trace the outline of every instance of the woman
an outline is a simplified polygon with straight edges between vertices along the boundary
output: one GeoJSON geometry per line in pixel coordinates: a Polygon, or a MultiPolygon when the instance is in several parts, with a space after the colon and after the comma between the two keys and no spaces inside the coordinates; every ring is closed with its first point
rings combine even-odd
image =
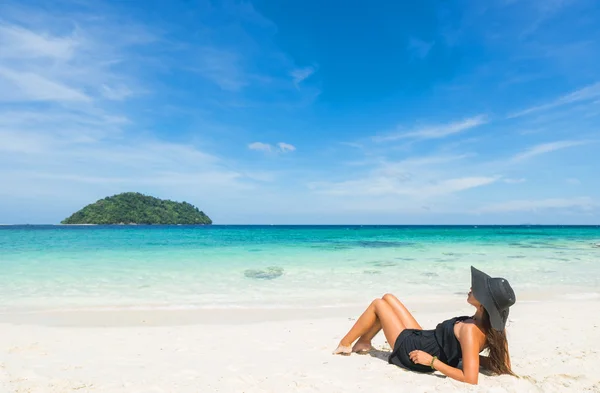
{"type": "Polygon", "coordinates": [[[514,375],[512,371],[505,332],[505,326],[510,308],[516,301],[515,294],[508,281],[502,278],[493,278],[471,266],[472,286],[466,301],[477,309],[473,317],[456,317],[438,324],[435,330],[423,330],[407,309],[395,296],[387,294],[381,299],[375,299],[341,341],[334,354],[349,355],[353,352],[366,353],[372,349],[371,340],[382,328],[388,343],[395,345],[389,359],[390,363],[419,372],[432,372],[436,370],[451,378],[472,384],[477,384],[480,365],[496,374],[507,374],[514,375]],[[485,349],[489,351],[488,357],[478,355],[485,349]],[[456,367],[462,358],[462,370],[456,367]]]}

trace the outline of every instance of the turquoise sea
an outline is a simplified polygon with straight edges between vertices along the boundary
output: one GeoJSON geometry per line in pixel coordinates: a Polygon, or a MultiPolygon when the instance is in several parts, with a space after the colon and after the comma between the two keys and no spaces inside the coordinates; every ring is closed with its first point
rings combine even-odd
{"type": "Polygon", "coordinates": [[[555,296],[581,298],[600,297],[600,227],[496,226],[144,226],[1,226],[0,231],[0,311],[50,309],[143,308],[328,307],[363,304],[372,297],[388,292],[425,300],[445,295],[464,296],[470,287],[469,265],[473,265],[493,275],[507,277],[522,299],[555,296]]]}

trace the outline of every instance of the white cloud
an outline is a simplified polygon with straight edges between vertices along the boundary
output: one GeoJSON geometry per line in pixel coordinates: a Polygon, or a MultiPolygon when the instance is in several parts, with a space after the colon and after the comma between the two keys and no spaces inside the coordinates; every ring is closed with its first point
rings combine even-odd
{"type": "Polygon", "coordinates": [[[407,196],[419,199],[428,198],[451,194],[469,189],[491,184],[497,181],[499,177],[469,177],[424,181],[415,176],[410,173],[388,173],[387,177],[383,175],[334,183],[329,183],[325,182],[309,184],[309,188],[318,193],[340,196],[407,196]]]}
{"type": "Polygon", "coordinates": [[[279,152],[284,153],[296,151],[296,147],[290,144],[284,142],[280,142],[275,146],[267,143],[259,142],[254,142],[248,145],[248,147],[251,150],[261,151],[268,152],[279,152]]]}
{"type": "Polygon", "coordinates": [[[0,67],[0,101],[10,102],[31,101],[52,101],[67,102],[90,101],[90,97],[78,90],[48,79],[35,73],[13,71],[9,69],[0,67]]]}
{"type": "Polygon", "coordinates": [[[503,181],[508,184],[518,184],[526,182],[526,179],[524,178],[507,178],[503,179],[503,181]]]}
{"type": "Polygon", "coordinates": [[[581,181],[579,179],[575,178],[570,178],[566,179],[566,181],[568,184],[575,185],[580,185],[581,183],[581,181]]]}
{"type": "Polygon", "coordinates": [[[110,100],[121,101],[133,95],[133,91],[125,86],[118,86],[110,87],[106,85],[102,85],[101,92],[104,97],[110,100]]]}
{"type": "Polygon", "coordinates": [[[296,150],[296,147],[290,144],[282,142],[280,142],[279,144],[278,142],[278,146],[281,152],[291,152],[296,150]]]}
{"type": "Polygon", "coordinates": [[[276,180],[277,178],[277,174],[273,172],[265,171],[243,171],[242,174],[245,177],[249,179],[254,180],[261,182],[272,182],[276,180]]]}
{"type": "Polygon", "coordinates": [[[316,72],[316,67],[312,66],[307,67],[294,69],[290,74],[292,76],[294,84],[297,86],[298,85],[316,72]]]}
{"type": "Polygon", "coordinates": [[[251,150],[264,151],[272,151],[273,147],[272,145],[266,143],[258,142],[253,142],[248,145],[248,148],[251,150]]]}
{"type": "Polygon", "coordinates": [[[239,91],[249,83],[249,77],[245,72],[242,66],[240,54],[229,50],[213,47],[204,47],[199,49],[197,58],[191,69],[197,72],[220,87],[221,89],[231,91],[239,91]]]}
{"type": "Polygon", "coordinates": [[[248,176],[234,168],[238,165],[202,151],[190,144],[168,142],[157,139],[150,133],[129,130],[135,119],[135,112],[127,115],[123,113],[128,107],[124,105],[115,106],[102,99],[123,101],[135,95],[148,72],[146,58],[139,56],[133,45],[154,44],[153,34],[133,22],[121,27],[117,16],[107,13],[100,16],[85,13],[59,16],[32,9],[24,9],[23,12],[3,12],[0,30],[0,101],[18,105],[0,105],[0,183],[10,186],[2,190],[4,195],[14,198],[52,193],[55,204],[73,195],[104,194],[136,188],[140,190],[160,190],[170,193],[174,190],[184,193],[214,189],[243,189],[252,188],[257,177],[268,179],[268,172],[248,176]],[[78,23],[75,28],[71,16],[78,23]],[[137,71],[131,72],[132,63],[137,71]]]}
{"type": "Polygon", "coordinates": [[[382,158],[374,159],[361,164],[362,168],[352,171],[359,174],[335,181],[314,181],[307,184],[308,188],[316,194],[337,197],[343,196],[353,200],[352,205],[358,206],[362,203],[372,203],[384,205],[395,210],[402,206],[422,206],[425,199],[437,205],[447,203],[447,196],[468,190],[492,184],[500,180],[502,176],[492,175],[470,174],[465,173],[474,171],[468,163],[461,162],[472,154],[442,154],[436,155],[410,157],[397,161],[388,161],[382,158]],[[373,166],[369,171],[362,170],[367,166],[373,166]],[[464,174],[457,177],[457,173],[464,174]]]}
{"type": "Polygon", "coordinates": [[[115,28],[116,21],[112,15],[105,15],[101,18],[83,13],[73,16],[78,23],[73,25],[70,14],[56,15],[48,12],[26,8],[22,9],[16,8],[3,9],[3,19],[0,24],[0,101],[20,103],[45,103],[72,104],[93,103],[99,97],[123,100],[134,92],[131,86],[140,80],[140,72],[136,73],[126,70],[133,53],[128,51],[135,45],[145,45],[153,42],[151,36],[144,28],[132,23],[115,28]]]}
{"type": "Polygon", "coordinates": [[[18,26],[5,24],[0,24],[0,55],[0,59],[16,59],[44,57],[60,60],[67,60],[72,57],[78,45],[77,39],[73,37],[54,36],[47,34],[37,34],[31,31],[18,26]]]}
{"type": "Polygon", "coordinates": [[[92,110],[88,108],[75,110],[68,110],[64,108],[41,106],[35,110],[0,110],[0,150],[6,154],[10,153],[24,155],[28,153],[49,151],[79,144],[90,144],[111,138],[119,140],[122,136],[122,127],[129,125],[129,119],[122,116],[108,114],[101,110],[92,110]]]}
{"type": "Polygon", "coordinates": [[[276,25],[269,19],[264,16],[259,12],[255,9],[251,2],[247,1],[240,2],[226,2],[223,10],[228,13],[230,13],[235,16],[242,19],[242,20],[250,22],[262,27],[276,29],[276,25]]]}
{"type": "Polygon", "coordinates": [[[466,131],[484,124],[487,122],[486,116],[482,115],[468,118],[458,122],[454,122],[440,125],[423,127],[413,131],[396,133],[374,137],[373,140],[377,142],[384,142],[402,139],[432,139],[443,138],[448,136],[466,131]]]}
{"type": "Polygon", "coordinates": [[[534,106],[518,112],[508,115],[508,118],[513,118],[520,117],[534,113],[551,109],[561,106],[584,101],[592,100],[600,97],[600,82],[597,82],[558,98],[551,102],[542,105],[534,106]]]}
{"type": "Polygon", "coordinates": [[[54,138],[43,135],[17,131],[3,130],[0,127],[0,140],[2,141],[0,144],[0,152],[7,153],[35,153],[43,150],[55,142],[54,138]]]}
{"type": "Polygon", "coordinates": [[[552,17],[565,6],[574,4],[573,0],[549,0],[545,1],[534,1],[528,2],[528,6],[532,6],[531,11],[528,12],[528,19],[531,23],[520,35],[520,37],[524,37],[534,33],[549,19],[552,17]]]}
{"type": "Polygon", "coordinates": [[[422,190],[425,195],[441,195],[453,193],[473,188],[491,184],[497,181],[499,177],[465,177],[463,178],[458,178],[445,180],[433,185],[426,187],[422,190]]]}
{"type": "Polygon", "coordinates": [[[517,200],[488,205],[478,209],[478,212],[483,213],[496,213],[509,212],[530,211],[534,212],[539,210],[556,209],[575,208],[585,210],[590,210],[600,206],[597,202],[588,197],[580,197],[576,198],[556,198],[537,200],[517,200]]]}
{"type": "Polygon", "coordinates": [[[582,145],[590,142],[588,141],[580,141],[567,140],[563,141],[559,141],[541,144],[532,147],[527,150],[512,157],[511,161],[515,162],[520,161],[534,157],[543,154],[567,148],[582,145]]]}
{"type": "Polygon", "coordinates": [[[362,144],[354,142],[340,142],[340,144],[351,147],[358,149],[362,149],[364,146],[362,144]]]}
{"type": "Polygon", "coordinates": [[[441,155],[433,156],[415,157],[406,159],[394,164],[394,165],[399,166],[426,166],[439,164],[443,164],[455,161],[461,160],[471,156],[468,154],[461,154],[459,155],[441,155]]]}
{"type": "MultiPolygon", "coordinates": [[[[26,195],[37,188],[51,187],[65,193],[82,190],[82,184],[94,184],[106,191],[116,186],[128,187],[185,189],[207,190],[217,186],[223,189],[245,189],[253,187],[254,180],[261,176],[263,181],[268,180],[269,172],[247,175],[232,168],[234,163],[226,163],[220,158],[202,151],[189,144],[160,141],[146,137],[142,139],[114,137],[111,132],[100,132],[101,125],[90,126],[88,133],[94,134],[94,138],[84,138],[80,135],[70,132],[61,133],[55,130],[61,123],[36,124],[14,120],[0,125],[0,140],[7,143],[0,144],[0,182],[10,185],[11,195],[26,195]]],[[[106,128],[110,129],[113,125],[106,123],[106,128]]]]}

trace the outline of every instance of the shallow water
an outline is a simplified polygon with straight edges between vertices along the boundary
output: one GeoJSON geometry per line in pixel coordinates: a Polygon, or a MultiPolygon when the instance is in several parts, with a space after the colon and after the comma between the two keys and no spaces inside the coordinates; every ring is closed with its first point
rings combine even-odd
{"type": "Polygon", "coordinates": [[[221,226],[199,227],[176,226],[0,226],[0,310],[36,308],[154,307],[171,308],[330,306],[364,303],[366,299],[388,292],[415,297],[424,297],[467,292],[470,286],[469,266],[473,265],[493,276],[503,276],[511,282],[517,293],[549,292],[559,287],[593,296],[600,286],[600,248],[593,246],[600,242],[600,227],[535,227],[361,226],[221,226]]]}

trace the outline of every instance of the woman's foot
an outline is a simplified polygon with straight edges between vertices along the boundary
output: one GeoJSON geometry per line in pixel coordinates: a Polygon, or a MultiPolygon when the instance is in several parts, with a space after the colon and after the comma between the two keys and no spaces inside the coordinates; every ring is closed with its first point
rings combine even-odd
{"type": "Polygon", "coordinates": [[[345,345],[340,344],[333,352],[334,355],[338,355],[349,356],[352,352],[352,347],[348,346],[343,346],[345,345]]]}
{"type": "Polygon", "coordinates": [[[354,352],[360,354],[365,354],[370,352],[373,348],[371,344],[371,342],[362,342],[358,341],[352,348],[352,352],[354,352]]]}

